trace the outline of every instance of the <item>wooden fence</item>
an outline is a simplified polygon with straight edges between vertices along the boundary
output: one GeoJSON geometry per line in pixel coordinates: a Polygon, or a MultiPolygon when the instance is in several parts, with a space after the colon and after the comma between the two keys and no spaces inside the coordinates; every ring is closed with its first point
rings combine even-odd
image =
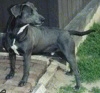
{"type": "Polygon", "coordinates": [[[58,7],[59,6],[58,8],[59,12],[58,10],[59,20],[59,26],[62,28],[66,26],[76,15],[78,13],[92,0],[58,0],[58,5],[59,3],[58,7]]]}
{"type": "Polygon", "coordinates": [[[17,4],[28,1],[33,2],[37,8],[39,13],[43,15],[45,18],[46,19],[44,25],[58,27],[62,28],[66,26],[76,15],[78,13],[92,0],[1,0],[0,3],[0,29],[3,30],[4,30],[5,27],[8,19],[9,18],[9,14],[8,9],[11,5],[17,4]]]}

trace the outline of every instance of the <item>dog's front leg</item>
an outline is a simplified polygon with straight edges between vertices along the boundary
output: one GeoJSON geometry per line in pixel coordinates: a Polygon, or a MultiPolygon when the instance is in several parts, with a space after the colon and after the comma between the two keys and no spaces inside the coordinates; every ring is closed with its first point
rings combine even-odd
{"type": "Polygon", "coordinates": [[[21,81],[20,81],[18,86],[22,87],[23,86],[26,84],[28,79],[30,66],[31,55],[28,55],[26,54],[22,57],[24,58],[23,65],[23,76],[21,81]]]}
{"type": "Polygon", "coordinates": [[[6,80],[9,79],[13,78],[15,73],[15,66],[16,58],[16,54],[14,52],[10,52],[9,54],[10,64],[10,71],[8,75],[6,76],[6,80]]]}

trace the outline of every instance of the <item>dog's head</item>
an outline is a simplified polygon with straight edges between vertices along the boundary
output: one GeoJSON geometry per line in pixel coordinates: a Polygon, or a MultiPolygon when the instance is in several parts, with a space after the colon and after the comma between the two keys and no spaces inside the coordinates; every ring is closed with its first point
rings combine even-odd
{"type": "Polygon", "coordinates": [[[17,20],[18,24],[27,24],[40,25],[44,22],[43,21],[45,18],[37,12],[37,8],[35,7],[33,3],[27,2],[23,4],[20,4],[16,5],[11,8],[11,12],[17,20]]]}

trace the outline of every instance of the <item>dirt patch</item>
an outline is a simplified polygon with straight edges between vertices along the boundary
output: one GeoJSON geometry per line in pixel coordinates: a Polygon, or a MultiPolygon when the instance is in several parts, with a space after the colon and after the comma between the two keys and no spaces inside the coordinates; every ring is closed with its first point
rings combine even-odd
{"type": "MultiPolygon", "coordinates": [[[[61,70],[58,70],[55,74],[52,80],[51,80],[46,88],[47,88],[47,92],[45,93],[58,93],[59,89],[62,87],[67,86],[71,84],[73,88],[75,85],[76,84],[72,82],[76,79],[74,79],[74,75],[71,76],[65,75],[65,72],[61,70]]],[[[82,86],[86,88],[86,91],[83,93],[93,93],[91,91],[93,87],[97,87],[100,88],[100,81],[96,81],[98,82],[90,83],[82,83],[82,86]]]]}
{"type": "Polygon", "coordinates": [[[57,71],[54,76],[53,78],[49,83],[47,87],[47,93],[57,93],[57,90],[58,92],[60,87],[70,85],[74,79],[74,76],[71,76],[65,75],[65,72],[61,70],[57,70],[57,71]]]}

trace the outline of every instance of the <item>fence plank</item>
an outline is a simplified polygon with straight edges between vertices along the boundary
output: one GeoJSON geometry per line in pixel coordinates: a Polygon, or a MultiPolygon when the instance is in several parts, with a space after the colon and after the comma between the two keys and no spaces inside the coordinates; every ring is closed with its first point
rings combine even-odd
{"type": "Polygon", "coordinates": [[[66,27],[64,26],[67,25],[76,15],[78,13],[86,6],[86,4],[90,2],[92,0],[2,0],[4,1],[0,1],[0,8],[1,10],[0,14],[1,12],[0,17],[0,29],[4,28],[6,25],[9,15],[7,8],[11,5],[17,4],[20,3],[27,1],[30,1],[34,3],[37,8],[39,13],[43,15],[45,18],[45,25],[58,27],[62,28],[66,27]]]}
{"type": "Polygon", "coordinates": [[[58,2],[60,4],[58,5],[59,9],[58,10],[61,12],[60,16],[59,16],[59,22],[61,22],[59,24],[62,29],[65,26],[76,16],[77,13],[79,13],[86,6],[86,4],[88,4],[91,0],[57,0],[61,2],[58,2]],[[60,8],[62,8],[61,10],[60,8]],[[66,9],[67,8],[67,9],[66,9]],[[60,9],[60,10],[59,10],[60,9]],[[61,20],[62,19],[62,20],[61,20]]]}

